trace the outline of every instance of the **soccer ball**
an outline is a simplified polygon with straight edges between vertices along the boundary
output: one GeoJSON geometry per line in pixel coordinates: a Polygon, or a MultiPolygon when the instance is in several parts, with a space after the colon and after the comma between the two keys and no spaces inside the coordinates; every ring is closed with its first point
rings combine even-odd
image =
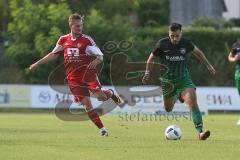
{"type": "Polygon", "coordinates": [[[180,140],[182,135],[182,132],[180,128],[174,125],[171,125],[167,127],[165,131],[165,136],[167,140],[180,140]]]}
{"type": "Polygon", "coordinates": [[[240,120],[238,120],[237,125],[240,126],[240,120]]]}

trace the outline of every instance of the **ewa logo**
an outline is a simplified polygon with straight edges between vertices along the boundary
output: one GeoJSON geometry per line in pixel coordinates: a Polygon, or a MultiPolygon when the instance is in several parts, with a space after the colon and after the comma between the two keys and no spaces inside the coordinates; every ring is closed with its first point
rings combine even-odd
{"type": "Polygon", "coordinates": [[[186,53],[186,49],[185,48],[181,48],[180,51],[181,54],[185,54],[186,53]]]}
{"type": "Polygon", "coordinates": [[[67,51],[68,57],[79,57],[80,56],[79,53],[79,49],[77,48],[68,48],[67,51]]]}

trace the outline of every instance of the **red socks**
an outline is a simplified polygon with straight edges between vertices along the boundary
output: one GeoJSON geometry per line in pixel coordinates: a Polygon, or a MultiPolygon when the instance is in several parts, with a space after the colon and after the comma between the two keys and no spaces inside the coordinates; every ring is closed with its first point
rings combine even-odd
{"type": "Polygon", "coordinates": [[[94,124],[100,129],[104,127],[103,126],[101,119],[100,121],[99,115],[94,111],[96,110],[91,110],[87,112],[89,117],[94,124]]]}
{"type": "MultiPolygon", "coordinates": [[[[87,113],[92,122],[100,129],[104,127],[102,122],[100,118],[99,117],[99,116],[95,110],[94,109],[87,112],[87,113]]],[[[113,93],[109,90],[103,90],[103,91],[105,94],[108,100],[109,99],[110,99],[113,93]]]]}

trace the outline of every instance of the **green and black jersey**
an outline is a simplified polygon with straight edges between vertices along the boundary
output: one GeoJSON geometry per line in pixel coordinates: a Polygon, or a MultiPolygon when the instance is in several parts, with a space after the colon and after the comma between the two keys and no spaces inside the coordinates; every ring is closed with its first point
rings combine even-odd
{"type": "MultiPolygon", "coordinates": [[[[240,95],[240,60],[239,60],[235,63],[237,63],[236,66],[235,76],[236,86],[237,86],[239,95],[240,95]]],[[[233,44],[231,53],[234,55],[240,54],[240,42],[237,42],[233,44]]]]}
{"type": "Polygon", "coordinates": [[[160,63],[164,65],[169,69],[167,73],[166,74],[162,76],[162,79],[170,81],[176,81],[186,78],[184,77],[189,77],[189,74],[187,60],[187,54],[193,51],[195,47],[191,40],[182,37],[178,44],[172,44],[168,36],[167,38],[160,39],[157,43],[152,53],[156,56],[159,57],[160,63]]]}

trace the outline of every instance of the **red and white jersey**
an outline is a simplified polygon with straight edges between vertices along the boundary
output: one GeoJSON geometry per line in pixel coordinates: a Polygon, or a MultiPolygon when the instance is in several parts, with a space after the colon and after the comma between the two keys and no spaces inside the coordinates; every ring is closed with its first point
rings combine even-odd
{"type": "Polygon", "coordinates": [[[93,75],[97,74],[95,69],[88,70],[87,67],[91,61],[92,62],[96,57],[97,56],[101,56],[103,55],[99,48],[96,45],[96,44],[91,37],[84,34],[83,34],[79,37],[75,39],[74,40],[71,33],[60,37],[55,47],[52,52],[54,54],[64,54],[64,59],[65,67],[67,78],[68,80],[81,79],[86,75],[86,72],[88,72],[87,75],[93,75]]]}

